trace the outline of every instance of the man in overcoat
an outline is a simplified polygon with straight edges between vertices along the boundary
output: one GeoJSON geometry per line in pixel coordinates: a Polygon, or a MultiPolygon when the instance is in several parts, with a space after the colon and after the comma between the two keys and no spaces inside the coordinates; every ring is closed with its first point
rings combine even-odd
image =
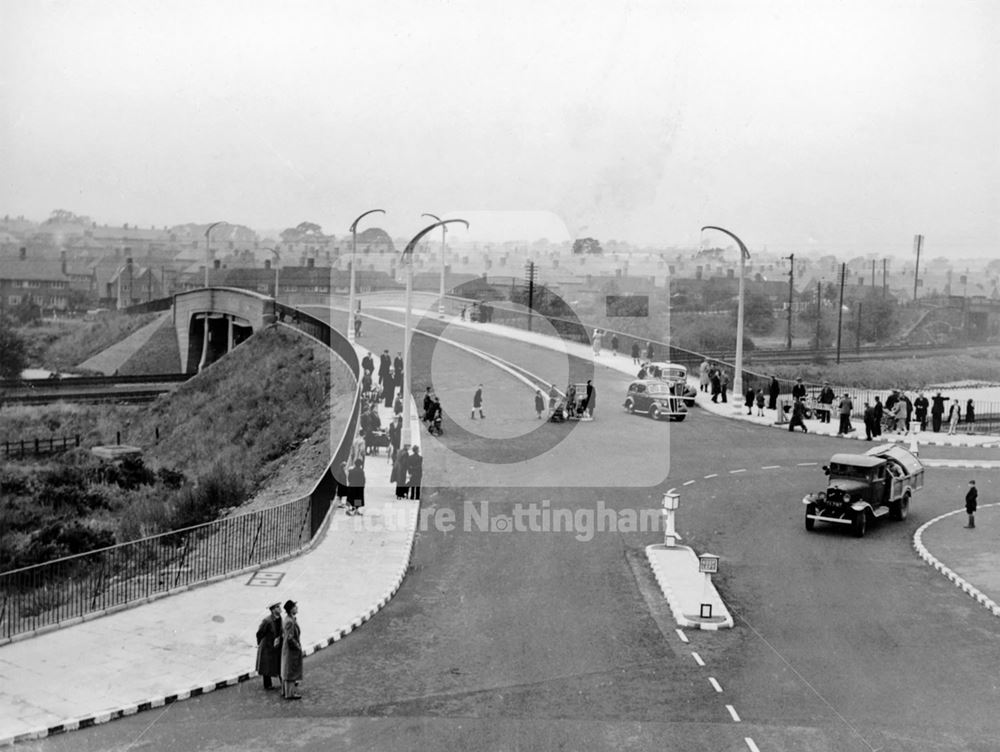
{"type": "Polygon", "coordinates": [[[261,622],[256,633],[257,651],[255,671],[263,678],[263,686],[265,690],[273,689],[272,678],[280,675],[282,632],[281,603],[277,602],[269,606],[270,613],[261,622]]]}

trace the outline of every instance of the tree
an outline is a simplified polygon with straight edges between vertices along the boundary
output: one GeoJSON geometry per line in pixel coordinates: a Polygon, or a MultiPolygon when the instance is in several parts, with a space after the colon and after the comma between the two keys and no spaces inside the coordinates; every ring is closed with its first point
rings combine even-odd
{"type": "Polygon", "coordinates": [[[15,379],[20,378],[21,373],[28,365],[27,343],[14,328],[13,323],[8,317],[3,317],[0,321],[0,378],[7,379],[15,379]]]}
{"type": "Polygon", "coordinates": [[[281,232],[280,236],[283,242],[289,243],[308,239],[312,240],[324,238],[320,225],[306,221],[300,223],[294,228],[289,228],[281,232]]]}
{"type": "MultiPolygon", "coordinates": [[[[775,319],[772,305],[770,300],[767,296],[760,293],[745,294],[744,307],[744,325],[751,333],[761,335],[769,333],[773,328],[775,319]]],[[[732,321],[735,327],[738,317],[738,301],[733,307],[732,321]]]]}
{"type": "MultiPolygon", "coordinates": [[[[869,290],[867,295],[861,301],[862,305],[861,328],[861,340],[867,342],[881,342],[891,338],[899,329],[898,313],[898,305],[895,299],[889,299],[883,298],[880,291],[869,290]]],[[[857,321],[856,316],[852,316],[850,321],[846,323],[846,327],[853,336],[857,337],[857,321]]]]}
{"type": "Polygon", "coordinates": [[[573,254],[602,254],[603,250],[599,242],[590,236],[585,238],[579,238],[574,241],[572,250],[573,254]]]}

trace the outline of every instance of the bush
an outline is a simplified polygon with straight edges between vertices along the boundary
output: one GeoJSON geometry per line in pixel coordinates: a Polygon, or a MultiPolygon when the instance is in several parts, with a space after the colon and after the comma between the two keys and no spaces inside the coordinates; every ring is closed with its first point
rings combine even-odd
{"type": "Polygon", "coordinates": [[[170,529],[178,529],[201,524],[215,519],[223,508],[238,506],[245,501],[249,488],[242,476],[222,465],[216,465],[207,475],[202,477],[195,486],[189,486],[182,489],[170,517],[170,529]]]}

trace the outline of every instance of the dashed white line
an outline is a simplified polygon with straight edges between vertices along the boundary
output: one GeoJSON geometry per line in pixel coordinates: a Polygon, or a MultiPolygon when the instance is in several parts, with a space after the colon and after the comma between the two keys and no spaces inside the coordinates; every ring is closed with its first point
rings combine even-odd
{"type": "Polygon", "coordinates": [[[717,693],[722,693],[723,689],[717,680],[713,677],[709,677],[708,680],[713,687],[717,693]]]}
{"type": "Polygon", "coordinates": [[[718,474],[716,473],[712,473],[714,474],[711,474],[704,476],[704,479],[709,479],[713,478],[718,477],[718,474]]]}
{"type": "Polygon", "coordinates": [[[733,705],[726,704],[726,707],[731,716],[733,721],[738,723],[742,721],[741,720],[733,705]]]}
{"type": "Polygon", "coordinates": [[[695,483],[697,481],[693,480],[688,480],[690,481],[687,481],[682,484],[683,486],[687,486],[695,483]]]}
{"type": "Polygon", "coordinates": [[[737,470],[733,470],[729,471],[730,474],[734,474],[747,472],[746,471],[746,469],[735,469],[737,470]]]}
{"type": "Polygon", "coordinates": [[[679,637],[682,642],[687,643],[688,643],[688,639],[685,633],[679,628],[675,630],[679,637]]]}
{"type": "Polygon", "coordinates": [[[699,666],[705,666],[705,662],[703,660],[697,652],[692,652],[691,654],[695,661],[699,666]]]}
{"type": "Polygon", "coordinates": [[[760,752],[759,748],[755,743],[753,739],[749,737],[745,737],[745,742],[748,748],[753,752],[760,752]]]}
{"type": "Polygon", "coordinates": [[[818,464],[817,462],[805,462],[801,463],[797,463],[797,466],[803,467],[806,466],[814,466],[818,464]]]}
{"type": "Polygon", "coordinates": [[[779,469],[782,467],[779,465],[771,465],[767,466],[762,466],[761,468],[762,470],[775,469],[779,469]]]}

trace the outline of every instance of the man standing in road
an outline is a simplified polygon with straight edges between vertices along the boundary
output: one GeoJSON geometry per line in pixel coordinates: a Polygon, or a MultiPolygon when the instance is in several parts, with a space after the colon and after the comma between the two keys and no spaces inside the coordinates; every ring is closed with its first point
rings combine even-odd
{"type": "Polygon", "coordinates": [[[478,410],[481,419],[486,419],[482,408],[483,400],[483,387],[480,383],[474,395],[471,417],[474,421],[476,412],[478,410]]]}
{"type": "Polygon", "coordinates": [[[974,480],[969,480],[969,489],[965,498],[965,506],[968,517],[968,521],[967,528],[975,528],[975,514],[977,507],[978,492],[974,480]]]}
{"type": "Polygon", "coordinates": [[[263,686],[265,690],[273,689],[272,677],[280,677],[281,652],[282,634],[283,630],[281,612],[281,602],[276,602],[269,606],[270,614],[261,621],[256,633],[257,645],[256,671],[263,679],[263,686]]]}

